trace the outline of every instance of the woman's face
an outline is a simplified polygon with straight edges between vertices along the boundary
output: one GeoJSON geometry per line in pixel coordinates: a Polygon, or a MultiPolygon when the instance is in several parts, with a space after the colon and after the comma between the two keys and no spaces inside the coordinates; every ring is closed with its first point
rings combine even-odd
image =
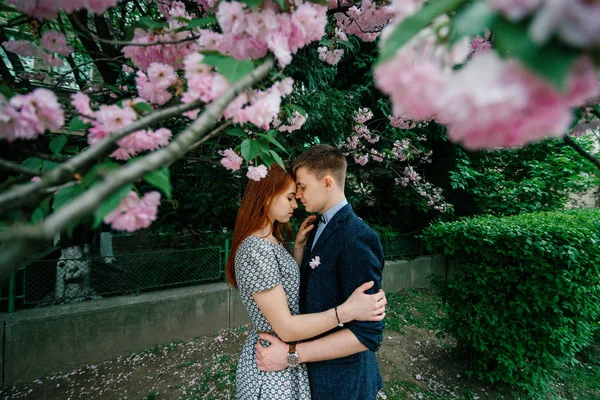
{"type": "Polygon", "coordinates": [[[271,199],[268,215],[270,221],[278,221],[281,223],[288,223],[294,211],[298,206],[295,196],[296,192],[296,184],[291,181],[285,191],[271,199]]]}

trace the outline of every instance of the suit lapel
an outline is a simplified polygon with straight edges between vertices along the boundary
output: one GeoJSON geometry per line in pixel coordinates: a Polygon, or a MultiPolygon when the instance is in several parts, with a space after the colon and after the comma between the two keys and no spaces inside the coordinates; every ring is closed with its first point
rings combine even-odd
{"type": "MultiPolygon", "coordinates": [[[[319,237],[313,248],[310,252],[310,256],[317,252],[330,237],[341,227],[348,216],[352,210],[351,206],[348,204],[339,210],[327,224],[325,228],[319,237]]],[[[314,241],[314,234],[312,238],[314,241]]],[[[312,239],[310,244],[312,245],[312,239]]]]}

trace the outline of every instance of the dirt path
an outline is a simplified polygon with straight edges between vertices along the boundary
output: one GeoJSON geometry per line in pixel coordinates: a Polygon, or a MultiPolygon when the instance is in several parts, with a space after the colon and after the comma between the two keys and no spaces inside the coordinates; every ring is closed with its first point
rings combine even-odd
{"type": "MultiPolygon", "coordinates": [[[[212,399],[234,399],[235,368],[240,349],[247,336],[247,327],[232,331],[223,331],[213,337],[204,337],[187,342],[175,343],[164,346],[156,346],[143,352],[74,370],[56,374],[0,391],[1,398],[10,399],[26,398],[31,400],[54,399],[212,399]]],[[[382,347],[378,354],[382,375],[386,384],[384,392],[388,398],[409,399],[423,399],[424,393],[436,393],[442,398],[459,398],[466,381],[461,377],[460,364],[450,361],[446,343],[437,338],[434,331],[407,326],[402,333],[386,331],[382,347]]],[[[482,388],[480,398],[494,398],[482,388]]]]}

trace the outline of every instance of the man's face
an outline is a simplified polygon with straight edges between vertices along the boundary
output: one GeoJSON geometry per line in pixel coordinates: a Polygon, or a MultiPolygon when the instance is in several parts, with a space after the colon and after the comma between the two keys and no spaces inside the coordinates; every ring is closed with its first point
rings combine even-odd
{"type": "Polygon", "coordinates": [[[307,212],[315,212],[322,213],[327,203],[328,191],[326,190],[325,177],[319,180],[314,173],[310,171],[305,167],[301,167],[296,170],[296,182],[297,186],[296,191],[296,197],[304,206],[307,212]]]}

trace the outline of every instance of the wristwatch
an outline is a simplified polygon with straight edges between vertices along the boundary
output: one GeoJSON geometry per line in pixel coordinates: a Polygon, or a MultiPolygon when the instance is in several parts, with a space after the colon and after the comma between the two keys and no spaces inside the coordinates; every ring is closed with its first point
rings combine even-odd
{"type": "Polygon", "coordinates": [[[298,354],[296,351],[296,345],[297,344],[293,343],[289,345],[289,350],[286,359],[289,367],[297,367],[300,363],[300,359],[298,354]]]}

